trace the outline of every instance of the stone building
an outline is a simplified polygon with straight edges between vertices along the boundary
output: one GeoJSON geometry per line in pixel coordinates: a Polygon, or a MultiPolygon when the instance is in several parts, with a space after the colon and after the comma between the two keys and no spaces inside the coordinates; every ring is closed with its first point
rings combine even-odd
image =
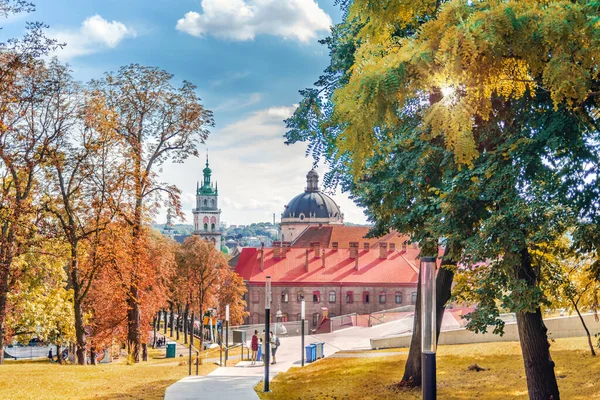
{"type": "Polygon", "coordinates": [[[325,248],[318,242],[314,242],[311,247],[303,248],[280,246],[272,248],[244,248],[239,257],[235,271],[245,280],[248,290],[246,295],[247,309],[251,313],[246,322],[251,324],[264,323],[265,291],[266,276],[271,276],[272,286],[272,312],[282,311],[282,322],[300,320],[301,299],[306,300],[306,317],[312,328],[317,328],[327,314],[331,317],[352,313],[365,314],[415,304],[418,278],[418,265],[416,259],[419,253],[418,248],[404,244],[398,248],[394,242],[389,243],[380,241],[372,245],[367,241],[352,241],[347,248],[340,248],[337,242],[332,242],[330,247],[325,248]]]}
{"type": "Polygon", "coordinates": [[[222,234],[220,226],[220,217],[221,211],[218,207],[218,188],[217,184],[213,185],[211,181],[211,177],[212,171],[209,167],[208,154],[206,160],[206,166],[203,170],[203,182],[202,187],[197,183],[196,198],[196,208],[192,209],[194,224],[194,234],[199,235],[204,239],[213,243],[217,249],[221,249],[222,245],[222,234]]]}

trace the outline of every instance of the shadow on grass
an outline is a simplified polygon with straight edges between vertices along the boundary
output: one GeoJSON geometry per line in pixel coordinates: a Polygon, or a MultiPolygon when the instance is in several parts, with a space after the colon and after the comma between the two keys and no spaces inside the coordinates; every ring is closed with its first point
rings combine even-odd
{"type": "Polygon", "coordinates": [[[159,380],[148,383],[137,385],[132,387],[127,390],[121,392],[89,397],[86,399],[102,400],[129,399],[134,400],[132,399],[146,400],[163,399],[166,391],[167,387],[178,381],[178,379],[165,379],[163,380],[159,380]]]}

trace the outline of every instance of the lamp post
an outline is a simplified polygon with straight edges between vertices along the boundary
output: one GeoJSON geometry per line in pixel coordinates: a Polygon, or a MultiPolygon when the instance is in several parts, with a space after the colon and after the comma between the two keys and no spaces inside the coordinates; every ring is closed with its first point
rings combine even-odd
{"type": "Polygon", "coordinates": [[[421,284],[421,331],[422,353],[422,396],[423,400],[436,400],[436,287],[435,283],[437,263],[435,257],[422,257],[420,262],[421,284]]]}
{"type": "Polygon", "coordinates": [[[227,304],[225,308],[225,315],[226,325],[225,330],[226,328],[225,335],[226,336],[225,343],[225,365],[227,365],[228,357],[228,341],[229,321],[229,304],[227,304]]]}
{"type": "Polygon", "coordinates": [[[304,366],[305,358],[305,327],[305,301],[304,298],[301,302],[301,366],[304,366]]]}
{"type": "Polygon", "coordinates": [[[265,290],[265,339],[264,343],[265,347],[264,358],[265,375],[264,380],[264,392],[269,392],[269,374],[270,352],[270,318],[271,296],[271,277],[267,275],[266,279],[265,290]]]}

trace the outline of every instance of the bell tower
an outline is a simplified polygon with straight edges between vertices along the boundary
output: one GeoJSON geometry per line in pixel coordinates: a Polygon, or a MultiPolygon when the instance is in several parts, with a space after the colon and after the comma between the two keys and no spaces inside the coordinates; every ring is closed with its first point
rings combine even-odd
{"type": "Polygon", "coordinates": [[[220,217],[221,211],[218,207],[218,187],[215,182],[214,186],[211,180],[212,171],[209,166],[208,152],[207,151],[206,161],[206,165],[203,171],[203,180],[202,187],[197,181],[196,198],[196,206],[192,211],[194,218],[194,234],[199,235],[204,239],[213,243],[217,249],[221,250],[222,240],[222,233],[220,230],[220,217]]]}

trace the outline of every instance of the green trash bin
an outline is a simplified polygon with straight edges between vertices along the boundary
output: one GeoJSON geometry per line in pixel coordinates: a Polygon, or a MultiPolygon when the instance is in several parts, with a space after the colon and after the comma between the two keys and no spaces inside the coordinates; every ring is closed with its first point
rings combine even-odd
{"type": "Polygon", "coordinates": [[[176,343],[168,343],[167,345],[166,354],[166,358],[175,358],[176,352],[176,343]]]}

